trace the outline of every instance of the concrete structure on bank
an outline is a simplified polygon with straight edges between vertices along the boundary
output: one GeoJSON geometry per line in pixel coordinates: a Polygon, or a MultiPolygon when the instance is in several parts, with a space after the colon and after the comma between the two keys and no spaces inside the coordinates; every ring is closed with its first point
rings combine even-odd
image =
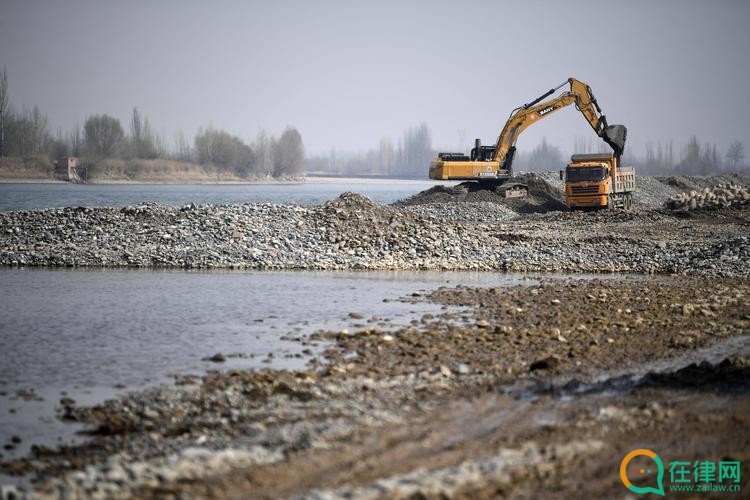
{"type": "Polygon", "coordinates": [[[77,183],[82,183],[83,181],[78,171],[79,163],[79,159],[76,157],[65,157],[58,159],[55,163],[55,167],[54,174],[56,179],[77,183]]]}

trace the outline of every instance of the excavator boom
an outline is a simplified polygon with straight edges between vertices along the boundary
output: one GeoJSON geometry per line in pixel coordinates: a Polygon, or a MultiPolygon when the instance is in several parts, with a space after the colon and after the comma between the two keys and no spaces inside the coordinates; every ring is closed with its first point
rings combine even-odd
{"type": "Polygon", "coordinates": [[[498,138],[495,148],[495,154],[493,160],[500,161],[505,169],[510,168],[516,141],[522,132],[528,127],[558,110],[574,103],[597,135],[605,140],[612,148],[618,157],[623,152],[626,133],[625,127],[621,125],[608,126],[605,114],[603,115],[597,101],[588,85],[574,78],[570,78],[557,87],[550,90],[538,98],[513,110],[498,138]],[[558,96],[546,101],[545,99],[567,84],[571,85],[570,89],[558,96]]]}

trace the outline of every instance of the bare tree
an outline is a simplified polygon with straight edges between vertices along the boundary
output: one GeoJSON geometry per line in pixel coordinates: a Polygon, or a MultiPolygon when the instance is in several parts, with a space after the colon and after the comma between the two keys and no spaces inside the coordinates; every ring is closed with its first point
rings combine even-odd
{"type": "Polygon", "coordinates": [[[268,136],[267,132],[262,128],[258,133],[255,141],[253,145],[257,156],[257,164],[256,169],[257,173],[263,176],[269,176],[273,174],[272,147],[273,139],[268,136]]]}
{"type": "Polygon", "coordinates": [[[341,172],[337,169],[339,168],[337,161],[337,157],[336,153],[335,148],[331,148],[329,156],[329,171],[333,173],[339,173],[341,172]]]}
{"type": "Polygon", "coordinates": [[[5,151],[6,147],[5,140],[5,132],[8,109],[8,89],[7,72],[4,67],[0,76],[0,157],[5,156],[5,151]]]}
{"type": "Polygon", "coordinates": [[[66,157],[70,155],[70,149],[69,144],[66,140],[61,129],[59,127],[54,138],[51,143],[49,149],[52,159],[56,160],[62,158],[66,157]]]}
{"type": "Polygon", "coordinates": [[[187,162],[191,161],[191,148],[182,130],[177,132],[175,139],[175,149],[176,149],[174,157],[175,158],[180,161],[187,162]]]}
{"type": "Polygon", "coordinates": [[[717,145],[712,145],[707,142],[704,145],[702,160],[703,174],[715,173],[719,169],[720,165],[720,161],[716,146],[717,145]]]}
{"type": "Polygon", "coordinates": [[[418,126],[407,129],[400,140],[398,151],[399,165],[398,170],[400,175],[419,177],[424,177],[428,166],[434,154],[431,143],[431,133],[429,128],[425,122],[418,126]]]}
{"type": "Polygon", "coordinates": [[[134,107],[131,119],[130,130],[131,154],[136,158],[152,159],[158,157],[158,146],[159,140],[152,131],[149,123],[148,118],[142,118],[138,110],[134,107]]]}
{"type": "Polygon", "coordinates": [[[46,114],[42,113],[37,106],[34,106],[28,117],[30,136],[30,150],[32,154],[38,154],[44,151],[50,139],[48,128],[48,119],[46,114]]]}
{"type": "Polygon", "coordinates": [[[646,160],[647,164],[650,169],[653,169],[655,165],[655,157],[653,144],[650,140],[646,144],[646,160]]]}
{"type": "Polygon", "coordinates": [[[745,157],[744,152],[744,147],[742,142],[738,141],[733,141],[730,145],[728,150],[726,154],[726,157],[730,162],[732,169],[736,169],[740,163],[745,157]]]}
{"type": "Polygon", "coordinates": [[[302,174],[304,169],[304,148],[302,142],[301,136],[297,130],[293,128],[287,128],[281,136],[275,146],[273,154],[273,162],[274,166],[273,173],[274,177],[289,176],[296,176],[302,174]]]}
{"type": "Polygon", "coordinates": [[[457,129],[458,143],[458,148],[456,151],[460,152],[464,151],[465,145],[465,140],[467,132],[465,128],[461,128],[463,129],[457,129]]]}
{"type": "Polygon", "coordinates": [[[701,173],[701,151],[700,144],[696,136],[694,134],[689,140],[685,150],[684,156],[678,165],[678,169],[684,174],[697,174],[701,173]]]}
{"type": "Polygon", "coordinates": [[[546,141],[546,137],[542,137],[542,142],[531,151],[529,159],[529,171],[538,171],[557,170],[565,163],[559,148],[550,144],[546,141]]]}
{"type": "Polygon", "coordinates": [[[81,155],[82,144],[81,135],[81,129],[80,125],[77,121],[72,132],[67,135],[67,143],[68,143],[71,155],[76,157],[81,155]]]}
{"type": "Polygon", "coordinates": [[[241,177],[248,177],[252,174],[256,159],[253,150],[239,138],[230,134],[226,131],[214,129],[210,127],[204,131],[199,131],[195,138],[195,149],[198,162],[205,165],[212,165],[226,171],[233,170],[235,174],[241,177]]]}
{"type": "Polygon", "coordinates": [[[116,118],[104,114],[88,117],[84,125],[84,139],[88,155],[103,158],[110,157],[118,152],[122,144],[124,137],[124,133],[121,124],[116,118]]]}
{"type": "Polygon", "coordinates": [[[393,169],[393,165],[395,160],[395,155],[394,148],[390,140],[386,138],[382,138],[379,145],[377,156],[377,173],[381,174],[390,174],[393,169]]]}

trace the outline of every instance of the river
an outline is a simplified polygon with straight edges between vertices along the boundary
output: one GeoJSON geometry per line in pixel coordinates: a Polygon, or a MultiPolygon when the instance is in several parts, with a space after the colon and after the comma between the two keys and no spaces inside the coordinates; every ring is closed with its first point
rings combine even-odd
{"type": "Polygon", "coordinates": [[[265,203],[263,202],[309,205],[322,203],[346,191],[353,191],[364,195],[379,203],[388,204],[434,186],[436,182],[387,179],[383,180],[319,180],[315,179],[301,183],[251,184],[228,184],[214,185],[202,184],[180,185],[152,184],[99,184],[95,185],[31,183],[0,183],[0,211],[21,210],[75,206],[98,207],[117,207],[147,202],[156,202],[178,206],[190,203],[200,204],[265,203]]]}

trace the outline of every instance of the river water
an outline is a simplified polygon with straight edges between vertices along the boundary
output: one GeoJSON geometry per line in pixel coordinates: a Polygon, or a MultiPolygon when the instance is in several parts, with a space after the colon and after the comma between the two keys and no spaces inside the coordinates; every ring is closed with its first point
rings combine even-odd
{"type": "Polygon", "coordinates": [[[302,205],[320,204],[346,191],[353,191],[364,195],[379,203],[388,204],[434,186],[436,182],[396,180],[344,181],[338,182],[310,180],[303,183],[197,185],[139,185],[135,184],[115,185],[35,184],[0,183],[0,211],[21,210],[75,206],[98,207],[117,207],[147,202],[157,202],[178,206],[190,203],[200,204],[263,203],[296,203],[302,205]]]}
{"type": "Polygon", "coordinates": [[[375,325],[386,329],[405,324],[423,314],[438,312],[438,306],[425,303],[412,304],[396,300],[419,290],[430,290],[445,285],[505,286],[528,280],[524,276],[493,273],[449,272],[213,272],[131,270],[0,269],[0,446],[8,443],[12,435],[21,437],[24,443],[13,450],[2,450],[5,458],[25,453],[31,444],[55,444],[59,439],[71,440],[76,427],[54,420],[55,407],[62,397],[71,397],[79,404],[91,404],[124,391],[171,381],[173,375],[200,374],[211,368],[301,368],[325,346],[308,346],[281,337],[297,337],[322,329],[338,331],[345,328],[353,330],[375,325]],[[224,363],[212,363],[202,359],[219,352],[231,355],[224,363]],[[307,347],[312,347],[313,356],[300,354],[307,347]],[[363,318],[351,318],[348,313],[359,313],[363,318]],[[374,315],[382,319],[367,323],[374,315]]]}

